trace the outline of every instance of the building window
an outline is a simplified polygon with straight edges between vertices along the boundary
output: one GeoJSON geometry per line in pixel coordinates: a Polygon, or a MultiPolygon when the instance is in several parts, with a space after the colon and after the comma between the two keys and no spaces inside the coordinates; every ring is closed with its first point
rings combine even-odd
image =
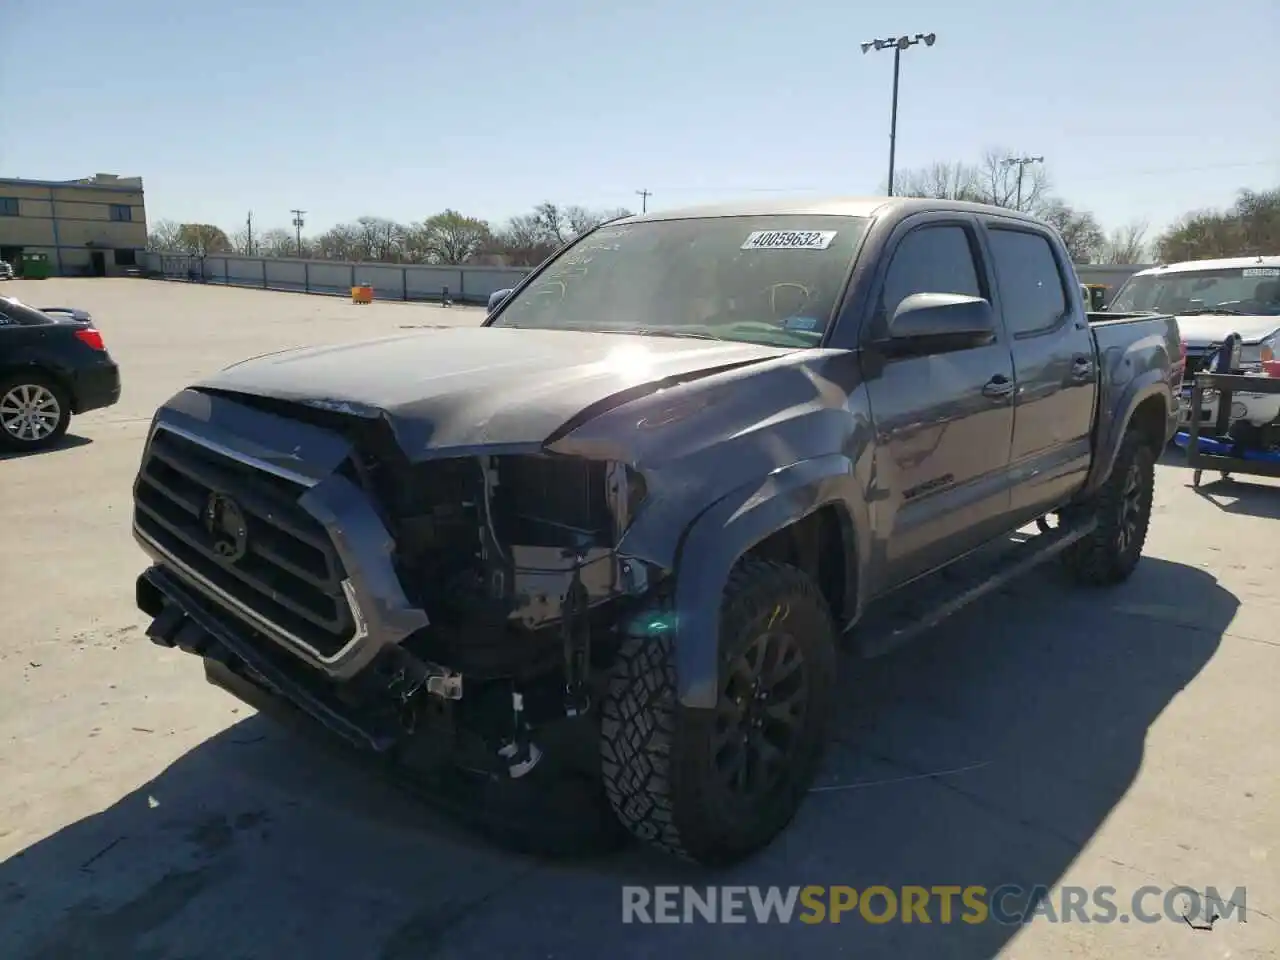
{"type": "Polygon", "coordinates": [[[129,266],[136,266],[136,251],[133,249],[116,249],[114,252],[114,262],[116,266],[128,267],[129,266]]]}
{"type": "Polygon", "coordinates": [[[118,222],[132,222],[132,210],[131,206],[124,204],[112,204],[110,207],[110,220],[118,222]]]}
{"type": "Polygon", "coordinates": [[[19,216],[19,202],[18,198],[10,197],[0,197],[0,216],[19,216]]]}

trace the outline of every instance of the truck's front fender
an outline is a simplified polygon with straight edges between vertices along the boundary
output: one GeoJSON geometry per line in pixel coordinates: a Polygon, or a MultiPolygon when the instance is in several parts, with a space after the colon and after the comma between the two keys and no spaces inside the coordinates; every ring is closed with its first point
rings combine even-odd
{"type": "Polygon", "coordinates": [[[801,461],[775,471],[758,483],[745,484],[715,503],[692,523],[683,541],[676,570],[675,607],[675,653],[678,695],[683,706],[712,709],[717,701],[719,674],[719,635],[721,599],[734,564],[747,551],[773,533],[832,503],[842,510],[846,521],[846,596],[855,596],[858,562],[856,544],[866,539],[858,537],[859,522],[853,465],[847,457],[837,454],[801,461]]]}

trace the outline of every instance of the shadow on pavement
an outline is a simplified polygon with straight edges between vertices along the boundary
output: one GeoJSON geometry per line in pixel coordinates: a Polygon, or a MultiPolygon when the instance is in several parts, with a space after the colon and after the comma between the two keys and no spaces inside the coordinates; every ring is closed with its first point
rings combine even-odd
{"type": "Polygon", "coordinates": [[[1204,500],[1226,513],[1269,519],[1280,519],[1280,488],[1264,479],[1234,474],[1228,479],[1223,479],[1214,474],[1206,476],[1195,492],[1204,500]]]}
{"type": "Polygon", "coordinates": [[[1054,885],[1136,779],[1149,726],[1210,659],[1239,604],[1208,573],[1148,557],[1128,585],[1109,591],[1076,591],[1047,570],[971,607],[913,646],[883,660],[847,664],[837,735],[818,786],[789,830],[755,860],[726,872],[709,874],[637,848],[572,862],[537,861],[481,842],[348,764],[255,716],[212,738],[103,811],[67,826],[0,865],[0,924],[9,958],[224,959],[308,956],[405,960],[432,957],[775,957],[789,950],[808,956],[992,958],[1019,930],[1015,925],[942,923],[935,905],[932,924],[870,924],[851,913],[839,925],[622,925],[623,884],[885,885],[1054,885]]]}
{"type": "Polygon", "coordinates": [[[29,451],[8,451],[0,450],[0,462],[17,459],[40,457],[51,457],[63,452],[92,444],[93,439],[69,433],[65,435],[59,443],[52,447],[43,450],[29,451]]]}

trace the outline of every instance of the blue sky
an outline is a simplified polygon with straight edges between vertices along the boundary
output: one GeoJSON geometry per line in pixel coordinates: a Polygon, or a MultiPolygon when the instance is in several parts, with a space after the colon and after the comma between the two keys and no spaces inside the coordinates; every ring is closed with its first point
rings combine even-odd
{"type": "Polygon", "coordinates": [[[492,0],[455,3],[390,0],[129,1],[45,0],[7,4],[0,25],[0,175],[60,180],[101,171],[144,176],[149,218],[212,222],[234,231],[252,209],[257,227],[287,226],[292,206],[306,209],[308,233],[366,213],[415,221],[447,207],[497,221],[544,201],[639,208],[638,188],[652,190],[651,208],[724,200],[746,193],[867,194],[882,189],[887,161],[892,55],[860,53],[858,41],[901,33],[936,32],[935,47],[916,46],[903,55],[898,144],[899,170],[939,160],[976,159],[987,146],[1045,156],[1057,193],[1112,226],[1142,218],[1158,228],[1189,208],[1230,204],[1238,188],[1280,186],[1280,7],[1275,0],[1118,0],[1045,5],[992,0],[902,0],[870,6],[826,0],[610,3],[492,0]]]}

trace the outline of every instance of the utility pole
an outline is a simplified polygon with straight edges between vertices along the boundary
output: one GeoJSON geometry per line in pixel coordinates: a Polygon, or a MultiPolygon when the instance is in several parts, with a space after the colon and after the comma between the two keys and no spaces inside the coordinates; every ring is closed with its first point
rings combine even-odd
{"type": "Polygon", "coordinates": [[[637,195],[641,196],[642,200],[642,214],[647,212],[647,198],[653,194],[648,189],[636,190],[637,195]]]}
{"type": "Polygon", "coordinates": [[[246,254],[252,256],[254,252],[254,245],[253,226],[252,211],[249,211],[247,216],[246,237],[246,254]]]}
{"type": "Polygon", "coordinates": [[[302,258],[301,230],[304,225],[304,221],[303,216],[306,211],[298,209],[290,210],[294,215],[292,223],[295,227],[297,257],[302,258]]]}
{"type": "Polygon", "coordinates": [[[911,37],[905,35],[894,37],[877,39],[860,43],[863,55],[872,50],[892,49],[894,53],[888,176],[888,196],[894,196],[894,180],[900,63],[901,52],[921,42],[930,48],[936,41],[936,33],[918,34],[911,37]]]}
{"type": "Polygon", "coordinates": [[[1016,210],[1021,211],[1024,169],[1027,165],[1044,162],[1044,158],[1041,156],[1008,158],[1000,162],[1006,167],[1016,165],[1018,169],[1016,184],[1016,210]]]}

